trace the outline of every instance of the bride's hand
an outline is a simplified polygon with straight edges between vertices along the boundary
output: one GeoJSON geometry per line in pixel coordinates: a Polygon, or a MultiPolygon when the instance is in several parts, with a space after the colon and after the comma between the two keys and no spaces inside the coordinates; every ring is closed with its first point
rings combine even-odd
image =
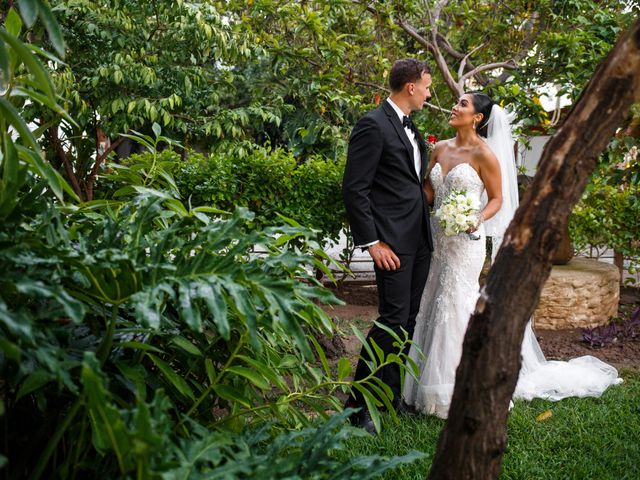
{"type": "Polygon", "coordinates": [[[477,221],[475,226],[470,228],[466,231],[467,234],[471,234],[477,231],[482,223],[484,222],[484,217],[482,213],[478,213],[478,216],[477,221]]]}

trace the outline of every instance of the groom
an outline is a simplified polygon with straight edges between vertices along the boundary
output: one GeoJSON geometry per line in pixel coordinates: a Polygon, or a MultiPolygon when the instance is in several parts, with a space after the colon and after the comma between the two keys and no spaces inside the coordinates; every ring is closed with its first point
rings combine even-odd
{"type": "MultiPolygon", "coordinates": [[[[426,144],[410,118],[410,113],[421,109],[430,96],[431,75],[428,64],[412,59],[402,59],[394,62],[389,75],[390,95],[380,107],[370,112],[358,121],[351,134],[343,183],[343,196],[355,245],[368,251],[374,262],[379,301],[379,322],[402,336],[402,328],[412,337],[421,297],[427,278],[433,246],[429,223],[429,210],[423,189],[423,182],[428,162],[426,144]]],[[[393,391],[395,408],[401,413],[407,412],[407,408],[401,398],[400,370],[398,364],[391,364],[375,374],[393,391]]],[[[376,433],[361,393],[354,391],[344,407],[362,408],[351,421],[369,432],[376,433]]],[[[384,330],[374,325],[369,332],[367,340],[373,340],[386,354],[399,353],[392,337],[384,330]]],[[[363,347],[354,380],[359,380],[369,376],[368,355],[363,347]]]]}

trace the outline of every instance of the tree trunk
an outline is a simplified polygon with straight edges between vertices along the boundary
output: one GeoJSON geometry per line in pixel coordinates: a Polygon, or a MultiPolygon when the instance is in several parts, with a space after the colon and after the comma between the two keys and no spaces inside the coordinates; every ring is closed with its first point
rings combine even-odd
{"type": "Polygon", "coordinates": [[[520,349],[526,324],[534,310],[551,267],[551,259],[573,206],[579,199],[596,164],[596,158],[609,142],[631,104],[640,98],[640,22],[637,22],[628,35],[623,36],[598,69],[563,125],[545,147],[537,173],[504,237],[504,241],[471,318],[464,340],[462,358],[456,374],[456,381],[448,421],[440,436],[429,479],[496,479],[499,475],[506,439],[506,426],[509,403],[515,388],[520,368],[520,349]]]}
{"type": "Polygon", "coordinates": [[[618,269],[620,273],[620,283],[623,284],[624,282],[624,257],[623,253],[617,250],[614,250],[614,264],[618,269]]]}
{"type": "Polygon", "coordinates": [[[66,152],[60,140],[58,132],[59,125],[53,125],[49,130],[52,144],[55,150],[57,156],[64,167],[68,180],[77,196],[84,201],[84,195],[75,172],[66,152]]]}

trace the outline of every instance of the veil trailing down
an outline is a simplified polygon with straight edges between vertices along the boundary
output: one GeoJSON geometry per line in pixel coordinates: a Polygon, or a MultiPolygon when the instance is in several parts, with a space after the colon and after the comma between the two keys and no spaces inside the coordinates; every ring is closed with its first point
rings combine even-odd
{"type": "MultiPolygon", "coordinates": [[[[529,322],[526,327],[521,351],[522,365],[514,397],[529,400],[533,398],[543,398],[555,401],[569,397],[599,396],[609,385],[622,383],[615,368],[592,356],[585,356],[572,359],[567,362],[546,360],[529,322]]],[[[499,212],[485,223],[486,235],[492,237],[492,263],[495,258],[505,232],[514,215],[519,203],[518,197],[517,174],[514,151],[514,142],[511,131],[511,118],[499,105],[493,105],[488,125],[488,134],[486,142],[498,159],[501,170],[503,203],[499,212]]]]}
{"type": "MultiPolygon", "coordinates": [[[[403,392],[406,403],[424,413],[447,417],[453,391],[456,370],[461,357],[463,340],[470,316],[474,310],[479,294],[479,277],[486,257],[485,238],[491,235],[494,246],[499,244],[518,206],[517,176],[510,121],[503,109],[496,105],[489,105],[483,115],[488,118],[485,141],[498,160],[502,185],[502,205],[496,214],[479,224],[474,237],[464,234],[446,235],[439,222],[430,222],[435,243],[430,270],[417,317],[410,357],[419,367],[419,381],[406,375],[403,392]]],[[[546,361],[529,323],[526,328],[521,350],[522,365],[514,397],[522,399],[543,398],[556,401],[571,396],[599,396],[608,387],[622,382],[615,368],[589,355],[567,361],[546,361]]],[[[461,191],[486,206],[490,200],[481,174],[472,163],[463,159],[455,141],[444,141],[441,153],[434,152],[434,163],[428,177],[434,194],[434,211],[438,212],[444,200],[461,191]],[[446,174],[443,170],[443,160],[452,166],[446,174]]],[[[455,108],[449,123],[460,131],[466,128],[465,135],[471,134],[471,114],[478,114],[469,103],[474,93],[463,95],[455,108]]],[[[485,132],[473,122],[473,128],[479,136],[485,132]]]]}

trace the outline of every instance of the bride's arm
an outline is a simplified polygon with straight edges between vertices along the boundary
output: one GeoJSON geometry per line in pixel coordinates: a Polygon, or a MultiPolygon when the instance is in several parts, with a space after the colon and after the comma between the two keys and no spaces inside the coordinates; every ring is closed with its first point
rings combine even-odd
{"type": "Polygon", "coordinates": [[[479,160],[480,172],[480,176],[484,184],[487,193],[488,201],[484,208],[480,213],[481,217],[481,221],[487,220],[495,215],[500,209],[502,205],[502,192],[500,164],[490,148],[482,149],[479,160]]]}
{"type": "Polygon", "coordinates": [[[430,172],[437,162],[438,155],[442,147],[443,142],[438,142],[434,147],[425,176],[423,183],[423,189],[425,193],[427,201],[429,205],[433,205],[435,196],[433,188],[430,181],[430,172]]]}

